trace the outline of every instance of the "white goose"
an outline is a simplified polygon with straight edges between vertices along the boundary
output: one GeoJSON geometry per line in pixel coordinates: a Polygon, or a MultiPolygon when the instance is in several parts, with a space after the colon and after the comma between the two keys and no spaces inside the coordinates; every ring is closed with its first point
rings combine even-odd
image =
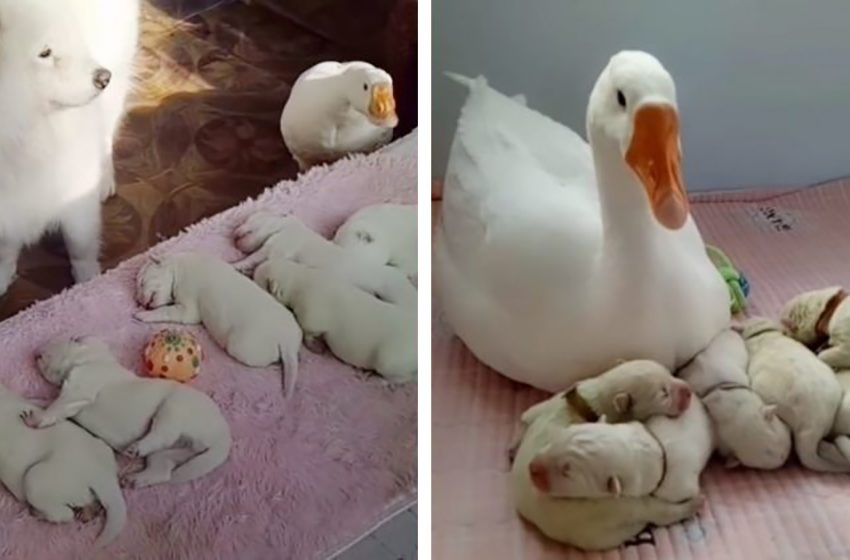
{"type": "Polygon", "coordinates": [[[488,87],[483,79],[465,80],[471,90],[459,122],[445,180],[442,218],[434,243],[434,286],[447,322],[480,360],[508,377],[550,391],[561,391],[576,381],[602,372],[620,359],[647,358],[674,369],[690,359],[730,322],[728,293],[722,279],[707,257],[699,231],[691,218],[680,169],[680,143],[675,88],[671,76],[655,58],[644,52],[624,51],[611,58],[591,93],[587,114],[588,145],[571,130],[488,87]]]}

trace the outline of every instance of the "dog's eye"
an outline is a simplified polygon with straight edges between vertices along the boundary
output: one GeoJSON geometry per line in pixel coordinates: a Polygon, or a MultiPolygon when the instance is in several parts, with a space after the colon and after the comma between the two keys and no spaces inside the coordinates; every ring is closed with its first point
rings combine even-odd
{"type": "Polygon", "coordinates": [[[663,397],[666,398],[669,396],[669,392],[667,387],[663,387],[661,391],[663,397]]]}
{"type": "Polygon", "coordinates": [[[52,51],[53,50],[48,47],[46,47],[39,53],[39,57],[43,59],[46,58],[50,57],[52,55],[52,51]]]}
{"type": "Polygon", "coordinates": [[[366,83],[364,83],[363,86],[364,91],[368,91],[368,84],[366,83]]]}

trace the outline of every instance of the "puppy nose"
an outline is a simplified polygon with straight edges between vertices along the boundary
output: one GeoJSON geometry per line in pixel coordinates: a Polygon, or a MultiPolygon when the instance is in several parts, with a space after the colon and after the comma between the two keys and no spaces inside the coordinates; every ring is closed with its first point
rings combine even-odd
{"type": "Polygon", "coordinates": [[[96,88],[100,90],[104,90],[110,82],[112,76],[111,72],[107,69],[103,68],[99,68],[94,72],[93,82],[96,88]]]}
{"type": "Polygon", "coordinates": [[[529,465],[529,475],[535,487],[544,492],[548,493],[550,486],[547,472],[545,466],[536,460],[533,460],[529,465]]]}
{"type": "Polygon", "coordinates": [[[677,390],[680,410],[684,411],[689,405],[692,393],[688,386],[679,386],[677,390]]]}

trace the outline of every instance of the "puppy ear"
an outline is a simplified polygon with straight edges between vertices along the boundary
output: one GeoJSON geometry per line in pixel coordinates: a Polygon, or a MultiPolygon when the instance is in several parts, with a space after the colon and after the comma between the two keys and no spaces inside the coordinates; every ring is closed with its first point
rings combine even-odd
{"type": "Polygon", "coordinates": [[[620,481],[617,476],[610,476],[607,481],[607,489],[609,493],[616,497],[620,496],[622,492],[622,486],[620,481]]]}
{"type": "Polygon", "coordinates": [[[741,465],[740,461],[733,455],[727,456],[724,464],[725,468],[730,469],[735,468],[741,465]]]}
{"type": "Polygon", "coordinates": [[[617,412],[622,414],[627,412],[631,410],[632,406],[632,399],[630,394],[626,392],[622,392],[615,395],[613,401],[614,407],[617,412]]]}
{"type": "Polygon", "coordinates": [[[776,413],[777,405],[772,404],[770,405],[765,405],[762,411],[763,416],[766,421],[772,421],[776,417],[776,413]]]}

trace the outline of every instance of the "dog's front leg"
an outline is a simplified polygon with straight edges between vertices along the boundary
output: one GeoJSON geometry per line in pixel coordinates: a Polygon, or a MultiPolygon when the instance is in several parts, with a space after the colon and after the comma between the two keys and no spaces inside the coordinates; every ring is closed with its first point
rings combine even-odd
{"type": "Polygon", "coordinates": [[[156,309],[140,311],[134,315],[136,319],[148,323],[165,322],[185,324],[197,324],[201,322],[200,314],[195,306],[189,306],[181,304],[173,304],[175,305],[164,306],[156,309]]]}
{"type": "Polygon", "coordinates": [[[21,249],[21,245],[10,241],[0,241],[0,296],[4,295],[15,277],[17,268],[17,263],[21,249]]]}
{"type": "Polygon", "coordinates": [[[94,193],[71,204],[65,211],[61,219],[61,228],[70,259],[74,280],[79,283],[84,282],[100,274],[100,266],[99,262],[101,227],[100,200],[98,194],[94,193]]]}

